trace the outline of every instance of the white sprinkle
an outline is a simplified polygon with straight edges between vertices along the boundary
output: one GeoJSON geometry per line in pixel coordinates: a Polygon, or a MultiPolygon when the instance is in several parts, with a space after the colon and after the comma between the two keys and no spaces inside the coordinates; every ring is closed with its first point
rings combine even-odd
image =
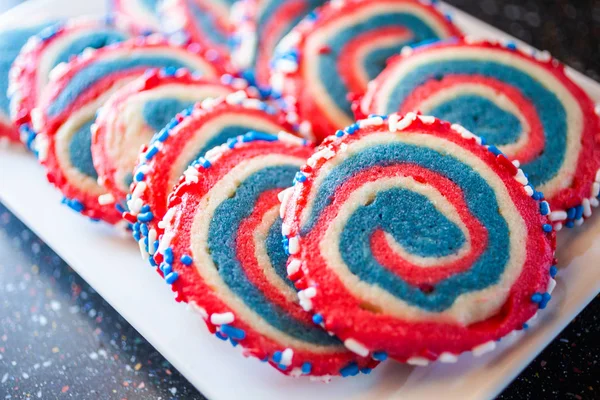
{"type": "Polygon", "coordinates": [[[534,190],[528,185],[524,186],[523,187],[528,196],[532,197],[534,194],[534,190]]]}
{"type": "Polygon", "coordinates": [[[550,213],[548,217],[550,221],[554,222],[555,221],[562,221],[567,219],[567,213],[564,211],[554,211],[550,213]]]}
{"type": "Polygon", "coordinates": [[[300,270],[301,266],[302,265],[300,260],[295,258],[288,263],[287,268],[287,272],[288,276],[292,276],[300,270]]]}
{"type": "Polygon", "coordinates": [[[367,357],[370,353],[369,349],[359,342],[352,338],[351,338],[344,340],[344,346],[349,350],[362,357],[367,357]]]}
{"type": "Polygon", "coordinates": [[[225,101],[229,104],[232,105],[236,105],[242,103],[246,98],[247,100],[247,95],[245,91],[239,91],[229,94],[225,97],[225,101]]]}
{"type": "Polygon", "coordinates": [[[24,379],[29,379],[30,375],[25,372],[24,373],[23,371],[22,376],[24,379]]]}
{"type": "Polygon", "coordinates": [[[516,160],[515,160],[511,162],[513,163],[513,165],[518,168],[520,167],[520,161],[516,160]]]}
{"type": "Polygon", "coordinates": [[[318,160],[323,159],[329,160],[330,159],[335,156],[335,152],[328,147],[323,147],[313,154],[307,161],[307,165],[308,165],[313,168],[315,167],[318,160]]]}
{"type": "Polygon", "coordinates": [[[292,186],[282,191],[278,194],[278,198],[281,203],[280,210],[280,217],[283,218],[286,211],[294,190],[292,186]]]}
{"type": "Polygon", "coordinates": [[[154,255],[155,251],[155,247],[154,242],[156,241],[158,234],[157,232],[154,228],[149,230],[148,235],[148,243],[149,253],[151,256],[154,255]]]}
{"type": "Polygon", "coordinates": [[[232,323],[235,319],[234,314],[231,312],[226,312],[224,313],[213,313],[210,317],[210,322],[215,325],[221,325],[228,324],[232,323]]]}
{"type": "Polygon", "coordinates": [[[146,182],[140,182],[136,184],[132,194],[132,198],[138,198],[143,194],[147,187],[147,186],[146,182]]]}
{"type": "Polygon", "coordinates": [[[401,50],[400,54],[405,57],[411,55],[413,52],[413,48],[409,46],[404,46],[401,50]]]}
{"type": "Polygon", "coordinates": [[[514,178],[515,180],[523,185],[527,185],[528,184],[528,180],[521,169],[520,168],[514,178]]]}
{"type": "Polygon", "coordinates": [[[312,303],[311,298],[315,296],[316,294],[316,290],[313,286],[304,290],[299,291],[298,294],[299,303],[304,310],[307,311],[311,311],[312,309],[312,303]]]}
{"type": "Polygon", "coordinates": [[[410,126],[415,120],[416,120],[417,116],[414,112],[408,112],[402,119],[397,122],[396,129],[399,130],[403,130],[410,126]]]}
{"type": "Polygon", "coordinates": [[[90,359],[95,360],[99,359],[98,358],[98,354],[95,352],[93,352],[89,354],[90,359]]]}
{"type": "Polygon", "coordinates": [[[290,225],[285,222],[282,222],[282,234],[286,236],[289,236],[291,232],[291,228],[290,225]]]}
{"type": "Polygon", "coordinates": [[[590,205],[590,200],[586,198],[584,198],[582,202],[583,210],[583,215],[587,218],[591,217],[592,213],[591,204],[590,205]]]}
{"type": "Polygon", "coordinates": [[[214,98],[207,98],[201,101],[201,108],[205,109],[205,110],[209,111],[213,109],[216,102],[215,100],[217,100],[214,98]]]}
{"type": "Polygon", "coordinates": [[[300,377],[303,373],[301,369],[296,367],[295,369],[294,367],[290,373],[290,376],[293,377],[300,377]]]}
{"type": "Polygon", "coordinates": [[[139,247],[141,256],[144,261],[148,261],[149,257],[149,255],[147,251],[146,250],[144,240],[142,237],[138,242],[139,247]]]}
{"type": "Polygon", "coordinates": [[[303,145],[304,143],[304,139],[298,137],[288,132],[284,131],[280,131],[277,135],[279,141],[286,143],[297,145],[303,145]]]}
{"type": "Polygon", "coordinates": [[[312,130],[312,126],[310,122],[308,121],[303,121],[299,126],[299,132],[302,136],[310,138],[313,138],[312,130]]]}
{"type": "Polygon", "coordinates": [[[299,244],[299,240],[297,236],[296,236],[289,238],[288,250],[290,255],[293,255],[298,253],[300,249],[299,244]]]}
{"type": "Polygon", "coordinates": [[[0,381],[0,383],[4,384],[7,381],[8,377],[8,373],[5,373],[0,381]]]}
{"type": "Polygon", "coordinates": [[[486,353],[493,351],[496,347],[496,342],[494,341],[489,341],[473,348],[472,352],[474,356],[480,356],[486,353]]]}
{"type": "Polygon", "coordinates": [[[48,321],[46,317],[42,315],[40,315],[39,318],[39,322],[41,326],[43,326],[47,325],[48,321]]]}
{"type": "Polygon", "coordinates": [[[174,237],[174,233],[169,231],[168,231],[163,234],[162,238],[159,243],[159,247],[157,251],[162,254],[163,254],[165,250],[169,247],[171,242],[174,237]]]}
{"type": "Polygon", "coordinates": [[[559,222],[559,223],[554,224],[554,230],[557,231],[557,232],[562,230],[563,228],[563,224],[559,222]]]}
{"type": "Polygon", "coordinates": [[[389,131],[392,132],[396,132],[397,130],[397,125],[400,119],[400,116],[397,114],[392,114],[388,117],[388,121],[389,131]]]}
{"type": "Polygon", "coordinates": [[[556,280],[550,278],[546,291],[550,294],[551,294],[556,286],[556,280]]]}
{"type": "Polygon", "coordinates": [[[423,357],[410,357],[406,362],[407,364],[417,366],[426,366],[429,364],[429,360],[423,357]]]}
{"type": "Polygon", "coordinates": [[[108,193],[98,196],[98,203],[101,205],[107,205],[112,204],[116,201],[115,200],[114,196],[110,193],[108,193]]]}
{"type": "Polygon", "coordinates": [[[596,198],[591,198],[590,201],[590,205],[595,208],[599,206],[600,205],[600,201],[596,198]]]}
{"type": "Polygon", "coordinates": [[[582,218],[575,220],[574,223],[575,226],[581,226],[583,224],[584,220],[585,219],[582,218]]]}
{"type": "Polygon", "coordinates": [[[298,69],[298,63],[292,60],[288,59],[277,59],[276,62],[275,67],[277,71],[289,74],[296,72],[298,69]]]}
{"type": "Polygon", "coordinates": [[[169,390],[173,396],[174,395],[177,393],[177,389],[176,387],[172,387],[169,390]]]}
{"type": "Polygon", "coordinates": [[[423,123],[428,124],[432,124],[435,122],[436,118],[432,116],[426,116],[423,115],[419,116],[419,118],[423,123]]]}
{"type": "Polygon", "coordinates": [[[194,183],[198,183],[199,177],[198,179],[199,173],[199,172],[196,168],[192,166],[188,166],[186,170],[184,172],[185,183],[188,184],[194,183]]]}
{"type": "Polygon", "coordinates": [[[194,302],[190,302],[189,305],[192,310],[200,314],[204,320],[207,320],[209,317],[207,312],[203,307],[199,306],[195,303],[194,302]]]}
{"type": "Polygon", "coordinates": [[[443,352],[439,357],[439,361],[443,363],[456,363],[458,360],[458,356],[454,354],[447,352],[443,352]]]}
{"type": "Polygon", "coordinates": [[[281,359],[279,364],[286,366],[287,366],[291,365],[294,353],[292,349],[288,348],[286,348],[282,353],[281,359]]]}
{"type": "Polygon", "coordinates": [[[598,170],[595,176],[595,180],[596,182],[600,182],[600,170],[598,170]]]}
{"type": "Polygon", "coordinates": [[[316,295],[316,288],[314,287],[310,287],[304,290],[304,292],[306,297],[311,298],[315,297],[316,295]]]}
{"type": "Polygon", "coordinates": [[[384,122],[383,118],[379,116],[375,116],[367,119],[365,119],[358,121],[358,124],[360,128],[362,128],[372,126],[379,126],[383,124],[384,122]]]}

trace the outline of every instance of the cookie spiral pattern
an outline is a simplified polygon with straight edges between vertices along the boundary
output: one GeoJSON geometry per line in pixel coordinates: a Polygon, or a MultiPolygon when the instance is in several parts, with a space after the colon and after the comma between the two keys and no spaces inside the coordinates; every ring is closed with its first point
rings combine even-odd
{"type": "Polygon", "coordinates": [[[486,42],[454,41],[407,50],[391,62],[369,88],[360,107],[363,114],[417,111],[462,125],[498,148],[511,160],[518,160],[533,186],[546,196],[553,210],[552,219],[556,229],[580,224],[591,215],[593,207],[597,207],[600,184],[600,121],[589,96],[564,74],[564,66],[545,53],[533,53],[522,51],[512,44],[504,45],[486,42]]]}
{"type": "Polygon", "coordinates": [[[298,287],[300,302],[348,345],[370,354],[386,354],[398,360],[421,365],[435,359],[454,360],[459,353],[472,350],[478,353],[493,346],[496,340],[523,326],[549,299],[553,284],[554,233],[548,219],[549,204],[533,199],[534,193],[525,176],[494,147],[484,148],[478,138],[463,128],[432,118],[409,113],[405,118],[393,113],[390,117],[373,116],[348,127],[323,143],[295,178],[295,186],[282,195],[284,241],[289,253],[288,272],[298,287]]]}
{"type": "Polygon", "coordinates": [[[94,219],[101,219],[110,223],[119,222],[121,213],[115,207],[114,201],[106,201],[107,190],[98,182],[98,175],[93,163],[91,152],[92,135],[91,130],[98,110],[114,92],[141,75],[149,68],[167,68],[175,70],[182,68],[194,71],[206,77],[216,77],[227,71],[225,65],[208,61],[199,45],[176,47],[158,35],[145,38],[138,38],[89,52],[55,70],[54,76],[44,92],[37,108],[32,113],[33,129],[39,133],[36,142],[39,159],[46,168],[48,179],[61,190],[65,197],[65,203],[75,210],[94,219]]]}
{"type": "Polygon", "coordinates": [[[294,287],[286,276],[286,255],[281,243],[278,193],[291,183],[300,166],[312,152],[312,146],[290,135],[284,137],[292,141],[280,141],[276,136],[251,133],[210,151],[196,166],[197,176],[193,180],[186,176],[170,197],[168,217],[163,221],[167,226],[161,242],[158,257],[161,270],[180,300],[194,304],[204,318],[211,332],[219,338],[243,347],[246,353],[269,363],[285,374],[321,376],[328,375],[367,373],[377,362],[369,358],[360,357],[345,349],[338,339],[331,336],[310,318],[298,304],[294,287]]]}

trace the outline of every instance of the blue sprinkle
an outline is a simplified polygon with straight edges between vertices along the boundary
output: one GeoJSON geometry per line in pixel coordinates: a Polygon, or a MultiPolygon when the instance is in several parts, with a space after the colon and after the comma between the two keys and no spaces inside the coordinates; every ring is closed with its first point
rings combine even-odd
{"type": "Polygon", "coordinates": [[[282,356],[282,352],[281,351],[277,351],[273,354],[272,358],[275,363],[280,363],[281,361],[282,356]]]}
{"type": "Polygon", "coordinates": [[[145,213],[149,211],[150,211],[150,206],[147,204],[146,204],[142,206],[140,211],[143,213],[145,213]]]}
{"type": "Polygon", "coordinates": [[[233,149],[237,143],[238,141],[238,139],[236,138],[230,138],[227,140],[227,144],[230,149],[233,149]]]}
{"type": "Polygon", "coordinates": [[[576,209],[573,207],[574,208],[569,208],[567,211],[567,218],[571,220],[574,219],[576,213],[576,209]]]}
{"type": "Polygon", "coordinates": [[[480,137],[481,141],[481,145],[485,145],[487,144],[487,140],[483,137],[480,137]]]}
{"type": "Polygon", "coordinates": [[[544,232],[548,233],[552,232],[553,228],[552,229],[552,225],[548,224],[544,224],[543,227],[544,232]]]}
{"type": "Polygon", "coordinates": [[[337,137],[341,137],[344,136],[344,131],[340,130],[337,130],[335,134],[337,137]]]}
{"type": "Polygon", "coordinates": [[[188,265],[188,266],[192,264],[193,260],[189,255],[183,255],[180,260],[184,265],[188,265]]]}
{"type": "Polygon", "coordinates": [[[168,247],[164,252],[164,258],[167,263],[172,264],[174,258],[173,253],[173,251],[171,247],[168,247]]]}
{"type": "Polygon", "coordinates": [[[445,17],[449,22],[452,22],[453,20],[451,15],[450,14],[446,14],[445,17]]]}
{"type": "Polygon", "coordinates": [[[553,278],[557,275],[558,271],[557,267],[555,266],[551,266],[549,272],[551,277],[553,278]]]}
{"type": "Polygon", "coordinates": [[[139,223],[140,231],[144,236],[148,236],[149,232],[149,229],[147,224],[143,223],[139,223]]]}
{"type": "Polygon", "coordinates": [[[149,211],[150,212],[142,213],[138,214],[137,219],[141,222],[148,222],[152,221],[154,217],[153,213],[149,211]]]}
{"type": "Polygon", "coordinates": [[[46,41],[54,37],[58,32],[62,26],[60,25],[55,25],[47,28],[41,31],[38,36],[41,41],[46,41]]]}
{"type": "Polygon", "coordinates": [[[165,277],[171,273],[172,271],[172,266],[169,264],[165,262],[164,262],[160,264],[160,269],[165,277]]]}
{"type": "Polygon", "coordinates": [[[522,328],[523,330],[527,330],[529,327],[530,326],[526,323],[524,323],[522,328]]]}
{"type": "Polygon", "coordinates": [[[120,203],[116,203],[115,205],[115,209],[120,213],[122,214],[123,213],[126,211],[122,204],[120,203]]]}
{"type": "Polygon", "coordinates": [[[517,47],[515,43],[514,42],[510,42],[506,44],[506,48],[510,50],[517,50],[517,47]]]}
{"type": "Polygon", "coordinates": [[[377,351],[372,353],[372,358],[378,361],[385,361],[388,357],[387,353],[383,351],[377,351]]]}
{"type": "Polygon", "coordinates": [[[153,267],[157,267],[157,264],[153,257],[150,257],[149,260],[150,265],[153,267]]]}
{"type": "Polygon", "coordinates": [[[372,370],[371,368],[365,367],[360,370],[361,373],[366,374],[370,374],[372,370]]]}
{"type": "Polygon", "coordinates": [[[141,238],[140,234],[138,233],[140,232],[134,231],[133,234],[134,239],[135,239],[138,243],[141,238]]]}
{"type": "Polygon", "coordinates": [[[165,68],[162,71],[165,76],[174,76],[176,73],[178,68],[170,66],[165,68]]]}
{"type": "Polygon", "coordinates": [[[287,256],[288,255],[289,257],[289,240],[288,238],[284,236],[282,240],[283,248],[287,256]]]}
{"type": "Polygon", "coordinates": [[[358,374],[359,372],[359,368],[356,362],[353,362],[344,367],[339,371],[342,377],[354,376],[358,374]]]}
{"type": "Polygon", "coordinates": [[[312,369],[312,364],[309,362],[305,362],[304,364],[303,362],[301,369],[303,374],[310,374],[310,373],[312,369]]]}
{"type": "Polygon", "coordinates": [[[166,283],[171,285],[172,284],[178,279],[178,273],[176,272],[170,272],[165,278],[166,283]]]}
{"type": "Polygon", "coordinates": [[[239,344],[239,342],[232,338],[230,338],[230,342],[234,348],[235,347],[239,344]]]}
{"type": "Polygon", "coordinates": [[[540,202],[540,213],[545,216],[546,215],[548,215],[550,211],[549,206],[547,202],[543,201],[544,202],[540,202]]]}
{"type": "Polygon", "coordinates": [[[541,302],[543,298],[541,293],[537,292],[531,296],[531,301],[535,303],[541,303],[541,302]]]}
{"type": "Polygon", "coordinates": [[[576,207],[576,211],[574,219],[577,220],[581,219],[583,216],[583,205],[580,205],[576,207]]]}
{"type": "Polygon", "coordinates": [[[295,180],[298,182],[305,182],[307,178],[306,177],[302,172],[297,172],[295,176],[295,180]]]}
{"type": "Polygon", "coordinates": [[[62,202],[72,209],[77,212],[82,212],[84,209],[84,205],[79,201],[75,199],[72,199],[64,198],[62,202]]]}
{"type": "Polygon", "coordinates": [[[169,130],[170,130],[176,127],[179,123],[178,119],[174,118],[167,124],[166,129],[169,130]]]}
{"type": "Polygon", "coordinates": [[[142,171],[138,171],[135,175],[134,179],[135,177],[136,182],[140,182],[144,180],[145,176],[145,175],[142,171]]]}
{"type": "Polygon", "coordinates": [[[205,157],[201,157],[197,160],[200,165],[202,165],[203,168],[207,169],[211,167],[211,165],[210,161],[204,158],[205,157]]]}
{"type": "Polygon", "coordinates": [[[269,141],[271,142],[276,141],[278,140],[277,136],[261,132],[251,131],[244,135],[244,142],[259,140],[269,141]]]}
{"type": "Polygon", "coordinates": [[[233,338],[237,340],[243,340],[245,337],[245,331],[241,329],[235,328],[229,325],[221,325],[221,331],[228,336],[233,338]]]}
{"type": "Polygon", "coordinates": [[[155,240],[153,244],[153,248],[154,252],[156,252],[159,246],[159,240],[155,240]]]}
{"type": "Polygon", "coordinates": [[[164,128],[157,134],[156,139],[160,142],[165,142],[169,137],[169,130],[165,128],[164,128]]]}
{"type": "Polygon", "coordinates": [[[550,293],[546,293],[548,292],[542,294],[542,300],[539,305],[539,308],[542,309],[546,308],[546,307],[548,303],[551,299],[551,297],[550,293]]]}
{"type": "Polygon", "coordinates": [[[323,316],[320,314],[314,314],[312,318],[312,319],[315,324],[319,324],[323,322],[323,316]]]}
{"type": "Polygon", "coordinates": [[[218,330],[215,334],[216,337],[224,341],[227,341],[225,340],[229,339],[220,332],[218,330]]]}
{"type": "Polygon", "coordinates": [[[268,362],[269,358],[268,354],[267,356],[266,356],[262,359],[259,360],[262,362],[268,362]]]}
{"type": "Polygon", "coordinates": [[[147,151],[145,156],[146,160],[150,160],[157,154],[159,150],[156,146],[153,146],[147,151]]]}
{"type": "Polygon", "coordinates": [[[489,145],[488,147],[488,151],[489,151],[495,155],[497,156],[502,154],[502,153],[497,147],[493,145],[489,145]]]}
{"type": "Polygon", "coordinates": [[[568,220],[565,224],[566,227],[568,228],[572,228],[574,227],[574,223],[571,219],[569,222],[568,220]]]}
{"type": "Polygon", "coordinates": [[[286,370],[288,367],[287,366],[282,364],[278,364],[277,367],[278,368],[281,370],[286,370]]]}

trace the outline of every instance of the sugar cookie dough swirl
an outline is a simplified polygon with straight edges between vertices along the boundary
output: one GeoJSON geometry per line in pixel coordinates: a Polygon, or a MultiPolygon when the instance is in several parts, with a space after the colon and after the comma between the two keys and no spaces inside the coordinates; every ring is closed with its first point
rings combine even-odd
{"type": "Polygon", "coordinates": [[[363,114],[418,111],[460,124],[499,148],[512,160],[518,160],[533,186],[545,195],[553,210],[551,218],[557,230],[578,224],[591,215],[593,207],[597,207],[600,188],[600,121],[589,96],[564,74],[564,66],[545,53],[522,51],[512,44],[504,45],[486,42],[452,41],[407,50],[392,61],[373,83],[362,100],[360,108],[363,114]]]}
{"type": "Polygon", "coordinates": [[[358,374],[361,368],[367,374],[377,362],[370,358],[358,356],[345,349],[339,340],[326,332],[299,306],[293,285],[286,277],[286,256],[281,242],[278,192],[289,186],[298,170],[312,151],[312,146],[290,135],[282,136],[292,141],[280,141],[276,136],[251,133],[212,150],[196,166],[196,179],[183,178],[170,198],[168,217],[164,220],[166,228],[160,247],[161,268],[168,283],[173,285],[179,300],[194,304],[205,320],[211,332],[219,338],[244,347],[244,353],[266,361],[285,374],[320,376],[358,374]]]}
{"type": "Polygon", "coordinates": [[[214,147],[233,139],[250,131],[275,134],[281,131],[293,132],[293,128],[286,120],[286,114],[257,99],[248,98],[244,91],[239,91],[218,99],[207,99],[181,113],[154,137],[150,146],[141,153],[138,164],[133,175],[133,186],[127,202],[128,212],[124,214],[125,218],[133,224],[133,233],[135,240],[139,243],[142,256],[149,259],[150,263],[154,264],[153,256],[157,248],[163,229],[159,223],[167,211],[167,197],[183,173],[194,174],[194,169],[189,166],[206,152],[214,147]]]}
{"type": "Polygon", "coordinates": [[[130,26],[120,19],[111,16],[102,19],[90,18],[77,18],[53,25],[30,38],[16,59],[11,69],[9,87],[8,91],[11,103],[11,118],[20,131],[22,142],[32,149],[36,134],[31,125],[31,112],[38,104],[44,89],[49,83],[51,70],[63,63],[67,63],[87,49],[97,49],[105,46],[123,41],[130,37],[130,26]]]}
{"type": "Polygon", "coordinates": [[[426,5],[416,0],[342,0],[329,3],[310,14],[289,33],[279,44],[275,52],[271,82],[274,96],[283,96],[291,107],[296,108],[302,122],[311,127],[316,138],[320,139],[353,122],[351,104],[348,98],[350,93],[364,93],[369,81],[377,76],[385,66],[387,58],[398,53],[404,46],[461,35],[459,30],[432,5],[426,5]]]}
{"type": "MultiPolygon", "coordinates": [[[[141,147],[148,144],[154,135],[161,130],[180,112],[207,98],[217,98],[235,92],[236,88],[215,78],[205,78],[184,69],[167,68],[149,70],[142,76],[115,93],[102,108],[92,128],[92,154],[94,165],[100,180],[110,193],[108,200],[123,205],[133,179],[132,173],[137,163],[138,155],[141,147]]],[[[237,89],[244,89],[248,85],[243,81],[236,78],[237,89]]],[[[230,75],[228,81],[235,81],[230,75]]]]}
{"type": "Polygon", "coordinates": [[[289,253],[288,272],[297,285],[302,306],[324,322],[325,328],[339,336],[349,348],[357,348],[368,354],[386,354],[398,360],[420,365],[439,358],[452,362],[461,352],[473,350],[477,354],[493,347],[496,340],[523,326],[549,300],[553,284],[554,233],[547,217],[549,204],[533,199],[534,192],[522,172],[493,147],[486,148],[480,144],[480,139],[461,127],[429,117],[409,113],[404,119],[394,113],[388,117],[372,116],[345,129],[319,147],[295,179],[295,186],[282,195],[283,235],[289,253]]]}
{"type": "Polygon", "coordinates": [[[141,37],[86,53],[57,69],[43,93],[38,107],[32,113],[33,129],[39,133],[36,142],[39,159],[46,168],[48,179],[60,189],[65,197],[65,203],[77,211],[94,219],[101,219],[111,223],[120,222],[120,213],[112,202],[104,202],[106,190],[98,181],[98,175],[93,164],[91,152],[92,134],[90,130],[99,109],[114,92],[141,75],[149,68],[189,69],[207,78],[219,76],[228,70],[226,65],[207,59],[202,48],[194,43],[184,47],[175,46],[160,36],[150,36],[146,38],[141,37]]]}

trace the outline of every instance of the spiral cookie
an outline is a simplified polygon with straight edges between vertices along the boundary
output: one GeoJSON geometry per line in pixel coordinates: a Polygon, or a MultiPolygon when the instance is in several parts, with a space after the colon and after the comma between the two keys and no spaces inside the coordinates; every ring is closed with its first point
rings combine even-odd
{"type": "Polygon", "coordinates": [[[138,33],[143,34],[160,31],[161,27],[158,8],[161,0],[112,0],[112,8],[115,13],[125,16],[131,23],[138,33]]]}
{"type": "Polygon", "coordinates": [[[431,5],[425,5],[416,0],[339,0],[329,3],[308,16],[282,40],[276,49],[271,81],[273,95],[286,97],[289,109],[295,109],[308,132],[311,127],[315,138],[320,139],[354,122],[349,98],[349,93],[364,93],[369,81],[377,76],[384,67],[387,58],[399,52],[403,46],[459,35],[458,29],[431,5]]]}
{"type": "Polygon", "coordinates": [[[50,71],[59,64],[66,63],[72,58],[80,54],[88,48],[96,49],[125,40],[129,36],[128,32],[129,26],[112,17],[101,19],[80,18],[50,26],[28,40],[15,61],[10,72],[10,79],[9,92],[11,103],[11,118],[20,130],[22,140],[31,150],[35,134],[31,126],[31,112],[37,105],[42,93],[50,78],[50,71]]]}
{"type": "Polygon", "coordinates": [[[52,24],[46,23],[44,24],[34,24],[26,28],[12,29],[4,29],[0,28],[0,141],[4,140],[8,140],[12,142],[19,142],[19,132],[10,119],[10,114],[9,99],[7,95],[9,71],[14,60],[18,55],[21,49],[25,44],[29,38],[39,32],[47,26],[52,24]]]}
{"type": "Polygon", "coordinates": [[[553,212],[550,216],[556,229],[582,223],[584,217],[589,217],[593,207],[597,206],[600,187],[600,121],[594,110],[594,104],[587,94],[564,74],[564,67],[546,53],[524,53],[511,44],[507,46],[486,42],[459,41],[421,47],[413,51],[409,49],[391,62],[371,86],[362,100],[360,108],[365,114],[400,112],[415,110],[463,125],[496,146],[512,160],[518,160],[532,185],[546,196],[553,212]]]}
{"type": "Polygon", "coordinates": [[[285,272],[287,258],[281,243],[278,193],[289,185],[302,164],[311,153],[311,146],[298,145],[295,137],[291,143],[278,141],[276,136],[260,135],[249,134],[242,138],[235,139],[208,154],[194,170],[184,178],[171,197],[168,217],[163,221],[167,226],[160,245],[161,268],[167,281],[178,294],[178,300],[194,304],[203,317],[211,332],[220,338],[242,346],[247,354],[268,362],[284,373],[296,376],[351,375],[369,371],[378,361],[356,355],[346,350],[340,341],[318,326],[298,304],[295,291],[285,272]]]}
{"type": "Polygon", "coordinates": [[[163,30],[174,40],[184,43],[190,40],[219,50],[223,52],[228,52],[228,41],[232,31],[232,26],[229,19],[230,8],[236,0],[164,0],[160,7],[160,13],[163,23],[163,30]]]}
{"type": "Polygon", "coordinates": [[[479,144],[481,140],[462,127],[438,120],[409,113],[403,118],[396,114],[385,117],[375,116],[352,125],[324,142],[295,178],[295,186],[282,194],[282,203],[284,243],[291,255],[286,269],[298,288],[301,304],[349,347],[370,355],[386,354],[400,361],[423,366],[430,360],[454,361],[461,352],[473,351],[476,355],[494,348],[496,341],[523,326],[541,308],[545,308],[553,288],[555,235],[547,217],[549,210],[547,202],[537,200],[524,174],[493,146],[486,148],[479,144]]]}
{"type": "Polygon", "coordinates": [[[48,179],[58,187],[66,197],[65,202],[74,209],[92,218],[114,223],[120,220],[120,215],[104,188],[97,182],[98,176],[93,164],[90,147],[92,138],[90,129],[97,111],[115,91],[143,74],[148,68],[190,69],[208,78],[219,76],[225,71],[225,66],[205,58],[199,46],[176,47],[158,36],[131,40],[87,53],[64,66],[55,75],[42,95],[39,107],[32,112],[34,129],[40,133],[36,141],[40,161],[46,166],[48,179]]]}
{"type": "MultiPolygon", "coordinates": [[[[115,93],[102,108],[92,128],[92,155],[94,166],[103,185],[110,193],[116,203],[124,203],[132,180],[132,172],[136,165],[139,151],[142,146],[148,144],[153,136],[168,124],[177,113],[186,109],[203,99],[221,97],[237,90],[231,85],[225,84],[216,79],[209,79],[196,76],[185,70],[164,69],[160,70],[149,70],[141,77],[115,93]]],[[[236,80],[237,89],[243,89],[248,85],[242,80],[236,80]]]]}
{"type": "Polygon", "coordinates": [[[167,211],[167,201],[169,193],[189,166],[210,149],[227,141],[250,131],[275,134],[281,131],[291,132],[292,127],[286,120],[286,115],[256,99],[249,99],[244,91],[239,91],[217,100],[208,99],[180,114],[155,136],[148,149],[141,154],[139,163],[134,172],[132,192],[127,201],[128,212],[123,215],[133,226],[133,235],[138,242],[143,256],[154,266],[154,261],[152,257],[155,253],[163,228],[159,223],[167,211]]]}
{"type": "Polygon", "coordinates": [[[236,3],[232,9],[232,18],[234,29],[232,44],[232,61],[237,68],[243,71],[248,80],[255,83],[258,87],[267,88],[269,84],[269,69],[276,45],[304,17],[311,11],[324,4],[326,0],[241,0],[236,3]]]}

